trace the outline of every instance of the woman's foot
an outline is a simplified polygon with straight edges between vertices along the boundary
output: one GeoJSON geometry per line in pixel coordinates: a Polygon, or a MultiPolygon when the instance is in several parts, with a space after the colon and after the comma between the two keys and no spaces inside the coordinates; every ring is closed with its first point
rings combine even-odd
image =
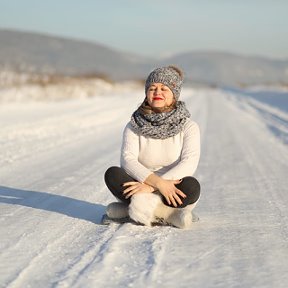
{"type": "Polygon", "coordinates": [[[115,219],[119,219],[127,217],[129,217],[128,210],[128,204],[127,204],[120,202],[113,202],[109,204],[106,209],[106,213],[109,218],[115,219]]]}

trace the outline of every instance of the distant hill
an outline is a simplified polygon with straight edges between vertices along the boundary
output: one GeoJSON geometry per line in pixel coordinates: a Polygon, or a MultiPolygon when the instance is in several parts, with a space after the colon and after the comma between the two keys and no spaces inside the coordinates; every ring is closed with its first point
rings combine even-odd
{"type": "Polygon", "coordinates": [[[0,30],[0,66],[12,68],[13,70],[24,71],[64,74],[64,75],[95,74],[106,75],[116,80],[127,79],[132,75],[135,77],[142,77],[142,63],[149,60],[130,54],[117,51],[99,44],[88,42],[55,37],[33,33],[4,30],[0,30]]]}
{"type": "Polygon", "coordinates": [[[105,76],[113,80],[125,80],[144,79],[152,68],[161,65],[173,64],[178,65],[185,71],[186,77],[186,81],[195,83],[213,85],[268,84],[288,84],[288,60],[275,60],[257,57],[245,57],[229,53],[215,52],[193,52],[178,54],[168,58],[162,59],[158,59],[146,58],[135,54],[127,53],[102,45],[95,43],[62,38],[34,33],[23,32],[0,29],[0,69],[16,71],[69,75],[79,75],[92,74],[105,76]]]}
{"type": "Polygon", "coordinates": [[[220,84],[225,85],[238,84],[236,85],[247,84],[288,84],[288,60],[274,60],[262,57],[242,56],[230,53],[218,52],[192,52],[190,53],[182,53],[169,58],[168,61],[176,63],[186,71],[187,78],[196,82],[219,85],[220,84]]]}

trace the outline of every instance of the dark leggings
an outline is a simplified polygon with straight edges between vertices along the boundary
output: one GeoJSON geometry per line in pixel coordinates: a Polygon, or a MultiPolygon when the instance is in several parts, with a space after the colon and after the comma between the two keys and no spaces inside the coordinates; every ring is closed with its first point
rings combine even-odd
{"type": "MultiPolygon", "coordinates": [[[[137,181],[127,174],[123,168],[117,167],[111,167],[106,170],[104,177],[105,181],[108,188],[116,198],[120,200],[125,203],[130,204],[130,198],[126,199],[122,192],[127,188],[123,187],[123,183],[133,181],[133,182],[137,181]]],[[[186,195],[186,199],[178,195],[183,203],[176,208],[182,208],[190,204],[194,203],[199,199],[200,193],[200,185],[198,181],[193,177],[188,176],[182,179],[181,183],[174,185],[179,189],[186,195]]],[[[162,200],[166,206],[175,207],[171,204],[169,205],[162,194],[162,200]]],[[[156,191],[152,193],[160,193],[156,191]]]]}

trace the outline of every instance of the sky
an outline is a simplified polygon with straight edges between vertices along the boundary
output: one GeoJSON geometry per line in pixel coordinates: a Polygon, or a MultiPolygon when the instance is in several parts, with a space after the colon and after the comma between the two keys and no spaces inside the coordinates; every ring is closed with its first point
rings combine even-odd
{"type": "Polygon", "coordinates": [[[144,56],[162,57],[178,53],[194,51],[225,51],[244,55],[263,56],[271,58],[288,59],[288,0],[80,0],[0,0],[0,28],[37,32],[69,38],[85,40],[105,45],[111,48],[144,56]]]}

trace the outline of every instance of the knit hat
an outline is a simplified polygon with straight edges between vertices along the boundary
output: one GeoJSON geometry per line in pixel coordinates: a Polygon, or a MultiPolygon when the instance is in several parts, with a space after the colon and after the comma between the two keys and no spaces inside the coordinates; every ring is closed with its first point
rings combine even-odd
{"type": "Polygon", "coordinates": [[[150,73],[146,81],[145,86],[145,94],[147,94],[148,88],[154,83],[161,83],[170,88],[170,89],[173,93],[176,100],[178,100],[180,95],[181,88],[183,81],[183,74],[181,70],[177,67],[173,66],[167,66],[169,67],[165,67],[157,68],[150,73]]]}

